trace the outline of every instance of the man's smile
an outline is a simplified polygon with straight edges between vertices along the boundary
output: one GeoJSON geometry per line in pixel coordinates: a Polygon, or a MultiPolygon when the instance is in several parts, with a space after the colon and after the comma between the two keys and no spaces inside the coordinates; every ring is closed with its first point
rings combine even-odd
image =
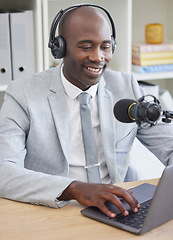
{"type": "Polygon", "coordinates": [[[84,71],[88,76],[92,77],[96,78],[94,77],[99,77],[102,73],[103,72],[103,68],[93,67],[91,67],[87,66],[89,67],[84,67],[84,71]]]}
{"type": "Polygon", "coordinates": [[[89,71],[98,72],[100,71],[100,68],[95,68],[87,67],[87,68],[89,71]]]}

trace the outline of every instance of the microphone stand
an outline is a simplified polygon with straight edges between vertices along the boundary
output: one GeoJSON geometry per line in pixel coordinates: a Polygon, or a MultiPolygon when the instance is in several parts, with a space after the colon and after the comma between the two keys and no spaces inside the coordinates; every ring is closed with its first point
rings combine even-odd
{"type": "Polygon", "coordinates": [[[171,123],[171,119],[173,119],[173,111],[163,111],[163,116],[165,116],[165,118],[162,118],[162,121],[166,123],[171,123]]]}

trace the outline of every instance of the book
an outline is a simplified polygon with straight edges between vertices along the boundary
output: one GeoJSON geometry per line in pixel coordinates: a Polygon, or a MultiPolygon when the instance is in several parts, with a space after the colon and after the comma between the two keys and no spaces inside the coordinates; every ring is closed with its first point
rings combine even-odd
{"type": "Polygon", "coordinates": [[[132,57],[132,64],[133,64],[141,66],[147,66],[158,65],[169,64],[173,64],[173,58],[161,58],[155,59],[157,58],[153,59],[141,59],[134,57],[132,57]]]}
{"type": "Polygon", "coordinates": [[[166,51],[160,52],[144,52],[136,51],[132,50],[132,57],[134,57],[138,58],[142,60],[148,59],[152,59],[167,58],[173,58],[173,51],[168,51],[164,52],[166,51]]]}
{"type": "Polygon", "coordinates": [[[160,44],[148,44],[144,42],[137,42],[132,44],[132,51],[143,53],[146,52],[162,52],[173,51],[173,41],[167,41],[169,42],[164,42],[160,44]]]}
{"type": "Polygon", "coordinates": [[[173,64],[158,65],[146,66],[140,66],[132,64],[132,71],[143,74],[148,73],[153,73],[164,72],[173,71],[173,64]]]}

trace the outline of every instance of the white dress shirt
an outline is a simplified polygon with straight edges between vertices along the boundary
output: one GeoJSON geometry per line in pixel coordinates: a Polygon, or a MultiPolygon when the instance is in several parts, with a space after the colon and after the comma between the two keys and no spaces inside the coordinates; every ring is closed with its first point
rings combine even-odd
{"type": "MultiPolygon", "coordinates": [[[[80,107],[79,102],[77,98],[83,91],[69,82],[64,76],[62,69],[61,67],[61,75],[62,81],[66,95],[67,107],[68,107],[69,127],[70,144],[69,177],[74,178],[87,183],[87,174],[85,168],[86,164],[82,134],[81,124],[80,117],[80,107]]],[[[109,183],[111,182],[108,171],[103,151],[101,136],[98,110],[97,103],[97,92],[98,84],[90,87],[86,92],[92,96],[90,102],[91,112],[92,118],[92,122],[96,143],[98,159],[100,165],[99,169],[102,183],[109,183]]]]}

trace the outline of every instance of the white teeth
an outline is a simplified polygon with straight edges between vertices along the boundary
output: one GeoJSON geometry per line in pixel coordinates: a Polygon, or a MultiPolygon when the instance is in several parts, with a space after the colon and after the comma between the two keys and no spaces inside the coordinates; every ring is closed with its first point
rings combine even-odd
{"type": "Polygon", "coordinates": [[[88,70],[95,72],[99,72],[100,69],[98,68],[99,69],[88,67],[87,66],[88,70]]]}

